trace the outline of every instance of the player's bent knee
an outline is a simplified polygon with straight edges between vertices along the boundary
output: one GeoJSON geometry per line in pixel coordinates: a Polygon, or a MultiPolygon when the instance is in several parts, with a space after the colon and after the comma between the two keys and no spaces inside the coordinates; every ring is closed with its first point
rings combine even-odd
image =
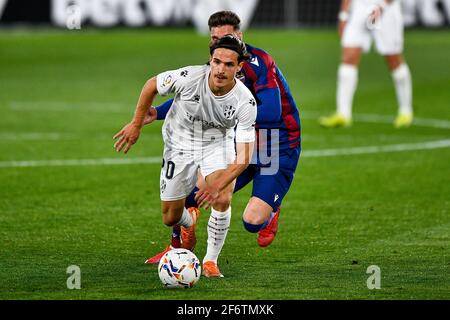
{"type": "Polygon", "coordinates": [[[351,65],[358,66],[359,64],[361,54],[361,50],[360,49],[352,48],[348,48],[343,50],[342,59],[342,63],[351,65]]]}
{"type": "Polygon", "coordinates": [[[402,55],[387,55],[389,56],[385,56],[386,61],[388,65],[388,68],[392,71],[396,70],[404,61],[402,55]]]}
{"type": "Polygon", "coordinates": [[[162,219],[164,224],[169,227],[175,225],[179,220],[179,219],[177,220],[174,216],[167,213],[165,214],[163,214],[162,219]]]}
{"type": "Polygon", "coordinates": [[[264,220],[263,215],[255,212],[245,212],[242,219],[243,219],[243,221],[250,224],[257,225],[264,223],[265,219],[264,220]]]}

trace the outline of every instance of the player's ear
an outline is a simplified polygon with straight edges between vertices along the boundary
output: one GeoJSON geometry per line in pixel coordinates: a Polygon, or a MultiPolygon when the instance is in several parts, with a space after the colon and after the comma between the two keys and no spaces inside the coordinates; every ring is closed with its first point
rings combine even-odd
{"type": "Polygon", "coordinates": [[[244,62],[245,61],[241,61],[238,65],[237,73],[238,72],[240,72],[243,66],[244,62]]]}

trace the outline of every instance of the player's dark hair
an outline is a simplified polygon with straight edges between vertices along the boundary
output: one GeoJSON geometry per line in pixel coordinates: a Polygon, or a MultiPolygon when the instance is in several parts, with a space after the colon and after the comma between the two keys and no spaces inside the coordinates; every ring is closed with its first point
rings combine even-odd
{"type": "Polygon", "coordinates": [[[210,30],[212,29],[210,28],[226,25],[232,25],[235,31],[240,29],[240,19],[237,14],[231,11],[220,11],[213,14],[209,17],[208,24],[210,30]]]}
{"type": "Polygon", "coordinates": [[[241,40],[236,37],[232,35],[226,35],[214,43],[210,46],[210,55],[212,56],[214,51],[219,48],[224,48],[229,49],[235,51],[238,55],[238,61],[239,63],[244,60],[249,60],[250,56],[247,51],[246,46],[241,40]]]}

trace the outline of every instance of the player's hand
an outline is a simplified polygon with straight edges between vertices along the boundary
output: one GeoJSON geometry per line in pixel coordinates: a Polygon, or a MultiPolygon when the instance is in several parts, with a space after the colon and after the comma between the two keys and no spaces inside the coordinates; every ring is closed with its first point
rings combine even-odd
{"type": "Polygon", "coordinates": [[[146,115],[145,116],[144,120],[143,125],[146,125],[151,123],[157,119],[157,109],[152,106],[151,106],[148,111],[146,115]]]}
{"type": "Polygon", "coordinates": [[[370,14],[368,19],[368,23],[373,26],[380,20],[383,10],[384,9],[380,6],[378,5],[374,7],[370,14]]]}
{"type": "Polygon", "coordinates": [[[340,38],[342,38],[343,33],[347,23],[346,21],[339,21],[338,26],[338,33],[340,38]]]}
{"type": "Polygon", "coordinates": [[[206,183],[199,186],[199,190],[197,191],[195,196],[195,200],[200,208],[204,208],[206,210],[210,208],[212,206],[219,196],[219,189],[206,183]]]}
{"type": "Polygon", "coordinates": [[[139,137],[141,127],[133,123],[129,123],[112,138],[115,139],[119,138],[120,139],[115,142],[114,147],[117,152],[121,152],[125,146],[124,153],[125,154],[128,152],[132,145],[136,143],[139,137]]]}

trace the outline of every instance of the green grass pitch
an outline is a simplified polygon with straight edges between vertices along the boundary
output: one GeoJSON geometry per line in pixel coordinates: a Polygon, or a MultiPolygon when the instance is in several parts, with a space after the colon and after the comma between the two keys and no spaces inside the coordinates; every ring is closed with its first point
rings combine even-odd
{"type": "MultiPolygon", "coordinates": [[[[283,204],[277,238],[270,247],[262,249],[257,246],[255,235],[244,230],[240,219],[251,191],[250,186],[234,196],[232,223],[219,263],[225,279],[201,278],[197,286],[188,290],[166,290],[160,283],[155,266],[143,265],[144,260],[167,245],[170,230],[162,224],[159,203],[159,164],[100,164],[99,159],[124,159],[142,157],[162,157],[161,122],[145,128],[137,145],[125,156],[114,153],[112,136],[131,119],[140,90],[149,77],[165,70],[206,62],[208,38],[196,35],[192,30],[147,29],[128,31],[118,29],[106,31],[4,30],[0,32],[0,245],[0,299],[450,299],[450,60],[450,39],[448,31],[407,31],[405,53],[413,75],[416,126],[398,131],[391,125],[397,109],[392,81],[381,57],[374,53],[364,56],[361,62],[359,87],[354,100],[355,123],[351,129],[325,130],[318,126],[317,117],[334,112],[336,75],[340,52],[338,37],[334,30],[273,31],[252,29],[245,34],[245,40],[271,53],[286,76],[301,111],[303,151],[292,187],[283,204]],[[81,268],[81,290],[68,290],[66,268],[74,264],[81,268]],[[381,268],[381,289],[368,290],[366,269],[373,264],[381,268]],[[77,158],[93,162],[76,163],[77,158]]],[[[202,211],[196,253],[201,260],[206,250],[206,225],[208,212],[202,211]]]]}

